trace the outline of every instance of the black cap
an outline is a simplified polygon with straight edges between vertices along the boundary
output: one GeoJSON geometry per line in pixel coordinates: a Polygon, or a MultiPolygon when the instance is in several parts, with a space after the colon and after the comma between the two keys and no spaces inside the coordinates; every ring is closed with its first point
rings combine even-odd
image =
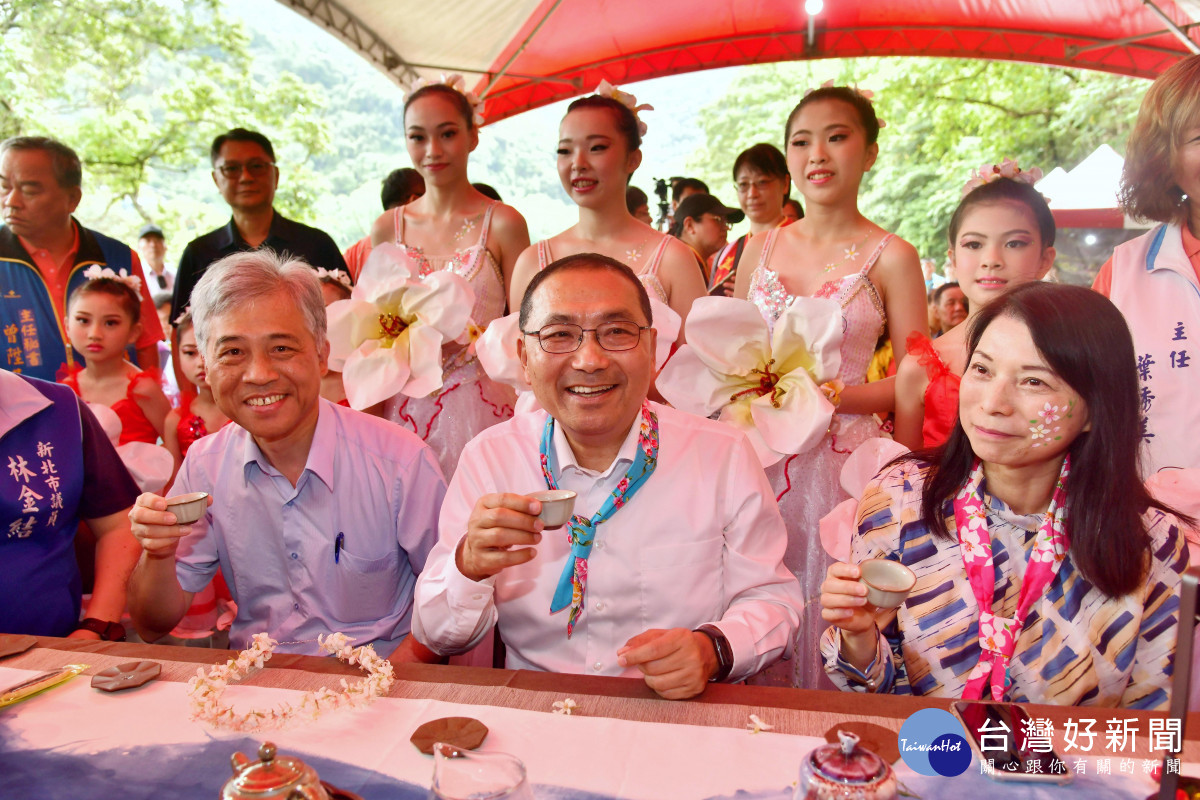
{"type": "Polygon", "coordinates": [[[165,240],[164,234],[162,230],[159,226],[152,224],[145,224],[140,230],[138,236],[139,240],[148,236],[155,236],[165,240]]]}
{"type": "Polygon", "coordinates": [[[718,199],[711,195],[702,193],[695,193],[689,195],[680,202],[674,213],[674,220],[670,233],[674,236],[679,237],[683,230],[684,221],[689,218],[697,219],[705,214],[710,213],[724,217],[728,222],[733,223],[741,222],[745,217],[744,212],[739,209],[730,208],[723,205],[718,199]]]}

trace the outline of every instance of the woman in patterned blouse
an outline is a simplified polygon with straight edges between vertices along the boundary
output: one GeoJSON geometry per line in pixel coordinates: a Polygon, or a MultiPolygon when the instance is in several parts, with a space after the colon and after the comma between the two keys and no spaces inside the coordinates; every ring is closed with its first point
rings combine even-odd
{"type": "Polygon", "coordinates": [[[833,564],[822,587],[823,618],[832,624],[822,640],[821,657],[834,683],[847,690],[1059,704],[1165,709],[1169,702],[1179,608],[1180,577],[1188,561],[1174,511],[1152,500],[1138,479],[1139,399],[1133,344],[1118,311],[1107,299],[1084,288],[1039,283],[1025,284],[986,306],[970,330],[968,368],[962,380],[958,423],[943,448],[905,455],[885,469],[863,492],[850,563],[833,564]],[[884,613],[868,605],[857,564],[870,557],[900,561],[917,575],[916,584],[899,610],[884,613]]]}

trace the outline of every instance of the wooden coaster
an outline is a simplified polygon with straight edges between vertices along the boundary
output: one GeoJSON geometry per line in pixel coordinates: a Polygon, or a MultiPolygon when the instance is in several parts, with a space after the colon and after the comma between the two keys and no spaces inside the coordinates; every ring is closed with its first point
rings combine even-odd
{"type": "Polygon", "coordinates": [[[854,721],[850,721],[833,726],[823,735],[827,742],[835,744],[839,742],[838,731],[852,733],[859,737],[859,745],[877,755],[889,764],[894,764],[900,757],[897,732],[873,723],[854,721]]]}
{"type": "Polygon", "coordinates": [[[0,634],[0,658],[3,658],[25,652],[31,648],[36,644],[36,638],[30,635],[8,634],[0,634]]]}
{"type": "Polygon", "coordinates": [[[157,678],[161,672],[161,664],[153,661],[139,661],[124,663],[102,671],[94,675],[90,685],[94,688],[108,692],[114,692],[141,686],[157,678]]]}
{"type": "Polygon", "coordinates": [[[481,744],[488,733],[488,728],[481,722],[472,718],[460,717],[453,717],[433,720],[418,727],[411,736],[412,743],[423,753],[433,755],[433,745],[439,741],[464,750],[474,750],[481,744]]]}

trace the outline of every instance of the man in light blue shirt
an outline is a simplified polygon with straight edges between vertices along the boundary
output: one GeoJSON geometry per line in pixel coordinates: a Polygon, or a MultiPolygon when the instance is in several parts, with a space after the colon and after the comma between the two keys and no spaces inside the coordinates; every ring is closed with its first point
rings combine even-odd
{"type": "Polygon", "coordinates": [[[317,635],[341,631],[358,644],[371,643],[397,661],[427,656],[408,636],[415,580],[436,540],[437,518],[446,486],[431,450],[419,438],[387,422],[331,403],[318,396],[328,350],[323,300],[315,274],[308,265],[264,250],[229,255],[208,269],[192,295],[194,327],[216,403],[234,423],[192,445],[179,472],[172,495],[203,491],[212,495],[207,513],[193,525],[178,525],[164,498],[143,494],[131,514],[134,532],[145,549],[130,583],[130,611],[138,631],[150,641],[170,631],[188,609],[193,593],[204,588],[219,566],[239,607],[230,642],[244,648],[254,634],[264,631],[280,642],[280,652],[318,653],[317,635]]]}

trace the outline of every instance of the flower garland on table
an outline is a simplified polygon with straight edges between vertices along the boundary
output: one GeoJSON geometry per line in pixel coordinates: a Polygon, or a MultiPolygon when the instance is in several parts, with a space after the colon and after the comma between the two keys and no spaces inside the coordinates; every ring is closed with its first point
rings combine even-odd
{"type": "Polygon", "coordinates": [[[129,287],[137,295],[141,295],[142,282],[138,276],[130,274],[126,269],[122,269],[118,272],[111,268],[93,264],[84,271],[84,277],[90,280],[108,279],[116,281],[129,287]]]}
{"type": "Polygon", "coordinates": [[[359,666],[367,672],[367,678],[352,685],[343,677],[340,692],[325,688],[305,693],[298,706],[286,703],[269,710],[252,709],[243,713],[235,712],[231,706],[220,703],[227,684],[241,679],[261,668],[271,657],[278,642],[265,633],[255,634],[249,648],[223,665],[216,665],[206,672],[202,667],[188,683],[193,718],[208,722],[215,727],[243,731],[269,730],[283,727],[299,714],[315,720],[322,714],[346,706],[357,707],[367,704],[372,698],[386,694],[395,680],[392,664],[377,654],[371,645],[351,647],[347,636],[339,632],[316,639],[321,648],[346,663],[359,666]]]}
{"type": "Polygon", "coordinates": [[[977,188],[1001,178],[1006,178],[1033,186],[1042,179],[1043,173],[1040,168],[1034,167],[1024,171],[1014,159],[1006,158],[999,164],[985,164],[972,172],[962,191],[963,198],[977,188]]]}

